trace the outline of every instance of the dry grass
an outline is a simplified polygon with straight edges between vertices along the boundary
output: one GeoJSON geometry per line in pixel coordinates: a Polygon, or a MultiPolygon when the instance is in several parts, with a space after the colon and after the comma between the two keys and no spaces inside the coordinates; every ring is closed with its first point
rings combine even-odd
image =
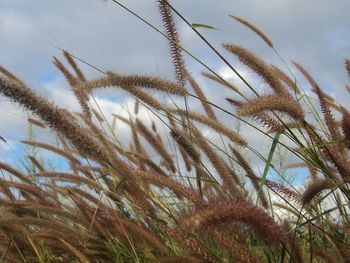
{"type": "MultiPolygon", "coordinates": [[[[54,63],[66,78],[81,106],[79,117],[38,95],[4,67],[0,67],[0,93],[12,99],[36,116],[27,120],[38,129],[48,129],[57,135],[58,146],[34,141],[23,141],[25,145],[53,152],[69,165],[69,171],[53,170],[34,155],[27,156],[36,172],[23,172],[2,161],[0,167],[3,177],[0,181],[0,262],[348,262],[350,254],[349,201],[350,162],[349,158],[350,120],[348,111],[342,106],[336,115],[330,100],[311,76],[301,65],[294,63],[311,84],[321,106],[321,112],[311,114],[303,109],[314,105],[304,105],[300,97],[301,88],[282,70],[264,61],[245,48],[230,44],[224,45],[225,49],[234,54],[267,83],[268,91],[263,95],[254,92],[251,99],[243,98],[226,98],[233,105],[231,113],[211,103],[205,92],[187,72],[173,15],[173,10],[166,1],[157,1],[170,45],[177,82],[149,76],[108,74],[90,81],[79,68],[72,55],[65,51],[64,56],[73,69],[74,75],[55,57],[54,63]],[[266,169],[261,176],[243,152],[256,153],[244,133],[234,129],[220,117],[221,110],[233,119],[239,115],[259,134],[272,138],[269,133],[277,133],[272,144],[283,146],[296,161],[283,160],[285,169],[309,167],[310,173],[302,189],[295,189],[292,184],[282,184],[268,178],[271,170],[284,177],[278,170],[273,156],[277,150],[273,146],[268,156],[261,156],[266,169]],[[127,118],[115,114],[113,124],[108,122],[103,113],[91,108],[88,102],[93,90],[101,87],[119,87],[129,92],[136,100],[134,111],[127,118]],[[206,115],[173,105],[164,104],[148,92],[149,88],[178,100],[196,97],[206,115]],[[121,121],[130,128],[130,145],[119,139],[117,130],[121,121]],[[139,117],[146,109],[155,121],[150,125],[139,117]],[[223,143],[213,142],[208,131],[220,134],[223,143]],[[322,127],[315,129],[315,119],[322,119],[322,127]],[[192,87],[196,95],[189,93],[192,87]]],[[[269,46],[273,47],[271,40],[253,25],[239,17],[233,17],[262,37],[269,46]]],[[[223,86],[230,85],[216,75],[205,74],[223,86]]],[[[349,73],[349,60],[345,66],[349,73]]]]}

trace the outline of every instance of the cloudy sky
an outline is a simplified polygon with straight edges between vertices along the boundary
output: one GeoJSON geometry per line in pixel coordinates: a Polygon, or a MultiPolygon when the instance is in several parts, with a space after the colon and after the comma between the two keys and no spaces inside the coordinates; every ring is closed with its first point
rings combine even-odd
{"type": "MultiPolygon", "coordinates": [[[[0,0],[0,64],[18,75],[41,94],[60,105],[73,110],[78,110],[77,104],[70,94],[66,83],[51,63],[53,55],[62,58],[58,47],[65,49],[99,68],[124,73],[142,73],[173,79],[173,73],[166,40],[156,32],[111,1],[91,0],[0,0]]],[[[244,46],[252,50],[271,63],[282,65],[276,54],[255,35],[240,24],[227,16],[233,14],[244,18],[256,25],[271,38],[278,52],[286,61],[295,60],[302,64],[324,88],[344,104],[350,99],[343,86],[349,82],[344,67],[345,58],[350,58],[350,0],[344,0],[252,0],[246,1],[210,0],[171,0],[172,5],[192,23],[208,24],[219,30],[199,29],[207,39],[230,59],[233,65],[249,78],[249,72],[232,57],[221,49],[221,44],[230,42],[244,46]]],[[[2,144],[0,148],[0,159],[7,159],[15,153],[18,146],[17,142],[25,137],[26,125],[24,121],[28,115],[6,98],[0,97],[0,135],[13,144],[14,149],[2,144]]],[[[198,38],[184,23],[177,19],[179,32],[183,46],[213,69],[243,89],[245,88],[212,52],[198,38]]],[[[187,66],[202,86],[211,101],[223,104],[229,92],[199,78],[204,68],[191,59],[186,57],[187,66]]],[[[125,0],[121,2],[161,30],[162,26],[154,0],[125,0]]],[[[98,101],[108,113],[122,111],[121,100],[114,101],[105,95],[98,101]]],[[[82,69],[91,77],[97,77],[100,73],[82,64],[82,69]]],[[[254,82],[257,86],[262,83],[254,82]]]]}

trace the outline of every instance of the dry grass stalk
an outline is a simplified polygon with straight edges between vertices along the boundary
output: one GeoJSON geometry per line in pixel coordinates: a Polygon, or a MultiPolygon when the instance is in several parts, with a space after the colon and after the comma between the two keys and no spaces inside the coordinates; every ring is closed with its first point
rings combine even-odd
{"type": "Polygon", "coordinates": [[[84,75],[80,69],[77,65],[74,59],[70,54],[68,51],[64,50],[63,53],[66,59],[73,69],[79,80],[84,82],[86,79],[84,75]]]}
{"type": "Polygon", "coordinates": [[[81,249],[79,249],[74,246],[68,242],[61,238],[58,238],[59,241],[66,247],[68,251],[74,255],[79,261],[79,262],[84,263],[89,263],[91,262],[86,255],[84,255],[81,251],[81,249]]]}
{"type": "Polygon", "coordinates": [[[257,35],[261,37],[262,41],[263,39],[265,43],[272,48],[273,48],[273,44],[271,40],[268,38],[266,34],[265,34],[258,28],[254,25],[248,21],[244,19],[237,16],[231,15],[229,15],[229,16],[247,27],[257,34],[257,35]]]}
{"type": "Polygon", "coordinates": [[[163,25],[165,29],[165,33],[168,39],[172,60],[175,71],[175,75],[178,82],[182,87],[184,87],[186,80],[187,75],[186,74],[185,66],[185,62],[182,56],[182,50],[178,47],[180,46],[180,42],[174,19],[172,14],[172,10],[170,8],[167,4],[167,0],[157,0],[158,8],[162,19],[163,25]]]}
{"type": "Polygon", "coordinates": [[[230,52],[236,55],[239,59],[239,60],[250,68],[264,80],[274,91],[278,95],[289,98],[290,96],[280,81],[276,76],[272,67],[256,56],[256,55],[244,48],[236,45],[230,44],[224,44],[223,47],[230,52]]]}
{"type": "Polygon", "coordinates": [[[73,120],[72,116],[69,112],[54,105],[36,94],[27,87],[15,82],[6,80],[0,77],[0,92],[4,95],[12,99],[39,116],[50,128],[63,135],[83,154],[94,159],[105,163],[109,161],[108,155],[105,152],[95,140],[88,134],[73,120]]]}
{"type": "Polygon", "coordinates": [[[350,77],[350,60],[348,59],[346,59],[345,64],[346,69],[349,77],[350,77]]]}
{"type": "Polygon", "coordinates": [[[198,145],[205,153],[214,167],[218,174],[222,178],[223,182],[223,184],[229,191],[233,196],[242,196],[242,193],[240,189],[239,189],[231,175],[230,170],[229,170],[227,165],[223,159],[219,156],[209,144],[197,128],[192,125],[191,124],[190,128],[193,135],[196,139],[195,141],[198,145]]]}
{"type": "Polygon", "coordinates": [[[167,112],[167,106],[160,102],[155,98],[147,93],[143,91],[139,88],[134,86],[121,86],[121,88],[125,90],[134,96],[139,100],[150,106],[156,110],[163,111],[167,112]]]}
{"type": "Polygon", "coordinates": [[[280,80],[282,80],[294,93],[299,94],[300,94],[300,90],[297,85],[295,80],[294,82],[286,73],[276,66],[274,65],[270,65],[272,68],[274,72],[280,80]]]}
{"type": "Polygon", "coordinates": [[[38,168],[40,172],[45,172],[45,169],[35,157],[31,155],[28,155],[29,160],[38,168]]]}
{"type": "Polygon", "coordinates": [[[17,82],[23,85],[25,84],[19,79],[19,78],[4,67],[0,65],[0,73],[1,73],[8,78],[17,82]]]}
{"type": "Polygon", "coordinates": [[[21,143],[35,147],[38,147],[49,151],[57,154],[63,157],[76,164],[80,164],[80,161],[70,153],[57,147],[44,143],[37,142],[31,141],[21,141],[21,143]]]}
{"type": "Polygon", "coordinates": [[[199,85],[197,83],[190,74],[190,73],[187,72],[187,76],[188,80],[192,87],[195,92],[200,100],[203,107],[208,117],[216,121],[217,121],[217,119],[210,104],[206,103],[207,99],[199,85]]]}
{"type": "Polygon", "coordinates": [[[167,165],[172,172],[173,172],[177,171],[174,165],[173,160],[171,156],[165,148],[164,146],[152,133],[141,121],[137,119],[136,122],[137,127],[140,132],[143,136],[149,143],[160,155],[165,161],[167,165]]]}
{"type": "Polygon", "coordinates": [[[184,232],[183,231],[179,231],[169,228],[168,226],[157,224],[161,231],[165,233],[165,234],[179,243],[184,249],[190,253],[190,255],[197,257],[202,260],[200,261],[203,262],[208,263],[210,262],[215,263],[219,263],[220,261],[209,251],[207,247],[202,244],[197,240],[193,238],[192,238],[184,232]]]}
{"type": "MultiPolygon", "coordinates": [[[[268,114],[269,113],[263,112],[259,112],[254,115],[250,116],[250,117],[256,121],[257,121],[262,125],[268,128],[269,128],[269,131],[267,132],[283,132],[285,128],[280,122],[273,117],[268,114]]],[[[241,106],[243,106],[244,103],[235,99],[231,98],[226,98],[227,101],[234,106],[238,108],[241,106]]]]}
{"type": "MultiPolygon", "coordinates": [[[[87,118],[91,118],[91,114],[90,109],[88,103],[89,100],[88,95],[81,87],[80,82],[83,81],[79,79],[72,75],[69,70],[65,67],[61,61],[60,61],[55,57],[54,56],[53,63],[63,74],[70,85],[74,94],[78,101],[81,107],[83,112],[87,118]]],[[[72,60],[74,64],[77,69],[77,67],[75,63],[72,58],[68,61],[72,60]]],[[[75,71],[74,67],[73,68],[75,71]]]]}
{"type": "Polygon", "coordinates": [[[18,178],[22,181],[27,183],[30,184],[32,183],[30,178],[27,176],[26,176],[19,171],[15,169],[9,165],[5,163],[0,161],[0,169],[2,169],[8,172],[18,178]]]}
{"type": "Polygon", "coordinates": [[[32,124],[37,126],[41,128],[45,128],[46,127],[44,123],[39,120],[32,118],[28,118],[28,122],[30,122],[32,124]]]}
{"type": "Polygon", "coordinates": [[[139,112],[140,102],[137,100],[135,100],[134,109],[134,113],[136,116],[139,112]]]}
{"type": "Polygon", "coordinates": [[[115,73],[109,72],[108,75],[99,79],[87,81],[88,82],[81,83],[83,89],[87,90],[87,92],[92,92],[92,90],[99,88],[111,87],[116,86],[130,87],[131,86],[147,88],[159,90],[168,93],[183,96],[187,96],[187,91],[181,86],[176,84],[169,81],[154,77],[139,75],[123,75],[115,73]]]}
{"type": "Polygon", "coordinates": [[[332,180],[328,179],[314,179],[316,180],[312,180],[305,190],[301,198],[303,205],[308,204],[318,195],[323,191],[334,187],[336,186],[334,182],[332,180]]]}
{"type": "Polygon", "coordinates": [[[253,170],[246,159],[244,157],[239,151],[230,145],[230,149],[237,159],[239,164],[242,166],[247,173],[249,178],[250,178],[257,194],[263,207],[268,208],[268,202],[265,194],[261,188],[260,190],[259,180],[260,182],[258,175],[257,177],[255,173],[253,170]]]}
{"type": "Polygon", "coordinates": [[[330,106],[328,100],[325,96],[324,92],[322,92],[319,86],[316,82],[306,70],[299,64],[295,62],[293,62],[294,64],[297,68],[304,76],[309,82],[312,86],[313,90],[317,95],[319,99],[320,104],[324,117],[324,118],[332,140],[336,141],[341,139],[341,135],[335,120],[330,109],[330,106]]]}
{"type": "Polygon", "coordinates": [[[173,127],[170,133],[171,136],[173,137],[180,147],[182,149],[186,152],[193,161],[193,162],[197,164],[200,163],[201,159],[200,154],[196,148],[195,144],[188,138],[191,135],[185,133],[174,127],[173,127]]]}
{"type": "Polygon", "coordinates": [[[293,118],[297,120],[304,120],[304,113],[301,107],[296,101],[286,97],[282,97],[273,95],[268,95],[266,96],[262,96],[245,103],[238,109],[238,113],[244,116],[251,115],[255,115],[267,110],[272,111],[279,111],[287,114],[293,118]]]}
{"type": "Polygon", "coordinates": [[[134,173],[135,176],[140,178],[151,183],[160,187],[166,187],[172,190],[177,197],[180,198],[185,198],[197,205],[199,205],[203,204],[203,202],[199,196],[191,189],[187,187],[176,181],[170,177],[157,174],[149,172],[147,172],[139,170],[135,170],[134,173]]]}
{"type": "Polygon", "coordinates": [[[245,246],[229,236],[231,236],[231,234],[228,235],[219,230],[214,227],[210,227],[207,231],[210,236],[221,246],[224,247],[229,250],[232,255],[234,256],[235,262],[248,263],[257,263],[261,262],[253,253],[248,250],[245,246]]]}
{"type": "Polygon", "coordinates": [[[203,115],[198,114],[193,112],[186,112],[182,110],[171,110],[172,112],[186,116],[205,125],[210,127],[220,133],[221,133],[227,137],[233,142],[237,143],[242,146],[246,146],[246,141],[237,133],[230,129],[226,127],[222,124],[203,115]]]}
{"type": "Polygon", "coordinates": [[[262,239],[271,244],[276,244],[282,237],[282,231],[279,225],[263,210],[258,208],[247,201],[239,200],[232,201],[224,201],[208,204],[207,206],[200,208],[193,212],[184,216],[181,220],[182,227],[195,230],[204,229],[210,226],[223,224],[231,222],[237,222],[244,223],[256,232],[262,239]]]}
{"type": "Polygon", "coordinates": [[[202,72],[202,74],[203,76],[216,82],[223,86],[235,91],[238,93],[239,93],[239,89],[231,83],[228,82],[220,78],[213,74],[206,72],[202,72]]]}
{"type": "Polygon", "coordinates": [[[35,174],[35,177],[48,177],[54,180],[65,181],[71,182],[75,182],[81,184],[87,185],[93,189],[101,189],[101,186],[94,180],[88,178],[82,177],[76,174],[65,173],[61,172],[43,172],[45,173],[41,173],[35,174]]]}

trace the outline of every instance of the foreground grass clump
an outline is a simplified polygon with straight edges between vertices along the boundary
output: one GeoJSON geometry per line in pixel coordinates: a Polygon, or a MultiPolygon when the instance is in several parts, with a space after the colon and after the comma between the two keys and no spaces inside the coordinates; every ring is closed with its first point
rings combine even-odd
{"type": "MultiPolygon", "coordinates": [[[[350,262],[349,199],[350,164],[349,160],[350,112],[321,90],[318,84],[302,66],[295,62],[295,66],[311,85],[312,91],[318,99],[319,106],[313,105],[294,78],[276,66],[270,65],[245,48],[229,43],[223,45],[226,57],[202,38],[232,70],[237,72],[227,60],[234,55],[258,77],[266,83],[267,89],[260,94],[245,78],[241,80],[252,90],[249,96],[210,70],[202,75],[231,90],[233,95],[221,101],[232,106],[230,112],[212,103],[186,68],[173,14],[176,10],[166,1],[158,0],[158,5],[169,44],[177,82],[151,76],[125,75],[109,72],[97,79],[89,80],[79,68],[73,55],[64,50],[63,55],[72,70],[56,57],[53,62],[66,78],[81,106],[81,113],[72,113],[55,105],[28,88],[25,83],[1,66],[0,92],[36,115],[28,121],[37,128],[54,131],[60,144],[51,145],[36,141],[23,141],[26,145],[52,152],[69,163],[69,170],[57,171],[45,166],[33,155],[27,156],[33,167],[31,172],[25,173],[0,161],[0,168],[4,174],[0,182],[0,253],[2,262],[350,262]],[[103,112],[91,107],[89,99],[94,99],[94,91],[103,88],[121,88],[135,98],[135,108],[128,116],[114,115],[110,124],[103,112]],[[285,179],[273,161],[277,146],[285,148],[296,161],[283,163],[285,168],[306,167],[309,173],[303,188],[296,188],[291,184],[272,181],[268,175],[273,172],[285,179]],[[267,156],[260,155],[240,132],[228,125],[219,116],[223,111],[232,122],[238,120],[257,134],[271,139],[271,150],[267,156]],[[253,163],[245,156],[246,151],[257,155],[264,163],[265,168],[262,176],[257,173],[253,163]],[[117,136],[118,123],[128,125],[131,144],[127,145],[117,136]],[[189,100],[196,100],[203,108],[203,113],[190,111],[189,100]],[[219,134],[223,143],[214,143],[206,136],[208,131],[219,134]],[[156,97],[155,93],[164,93],[173,103],[166,103],[156,97]],[[149,113],[156,122],[148,123],[142,117],[141,111],[149,113]]],[[[273,42],[252,24],[233,15],[232,17],[255,32],[273,49],[273,42]]],[[[345,67],[350,76],[349,60],[345,67]]]]}

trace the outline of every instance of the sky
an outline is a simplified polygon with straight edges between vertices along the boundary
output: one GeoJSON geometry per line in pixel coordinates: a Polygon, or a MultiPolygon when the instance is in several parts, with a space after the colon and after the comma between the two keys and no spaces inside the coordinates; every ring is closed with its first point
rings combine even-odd
{"type": "MultiPolygon", "coordinates": [[[[71,110],[79,110],[78,105],[69,90],[67,84],[52,64],[52,56],[63,57],[57,47],[65,49],[100,69],[124,73],[148,74],[174,80],[167,41],[156,32],[111,1],[93,0],[30,0],[0,0],[0,64],[18,75],[32,88],[58,105],[71,110]]],[[[350,98],[343,86],[349,82],[344,65],[345,59],[350,57],[350,0],[344,0],[252,0],[246,1],[210,0],[171,0],[172,5],[190,22],[211,25],[219,30],[198,29],[218,50],[220,50],[244,76],[250,78],[252,74],[233,57],[225,52],[221,45],[225,43],[239,44],[253,51],[270,63],[283,65],[271,48],[252,32],[230,18],[229,14],[240,16],[256,25],[271,38],[278,53],[292,67],[289,61],[294,60],[300,63],[310,72],[323,88],[342,103],[346,103],[350,98]]],[[[26,137],[26,123],[27,113],[7,98],[0,97],[0,135],[8,141],[10,146],[0,143],[0,159],[8,159],[18,155],[19,141],[26,137]]],[[[246,89],[202,41],[180,19],[176,18],[182,45],[214,70],[241,88],[246,89]]],[[[230,95],[228,91],[202,79],[200,73],[205,69],[189,57],[185,57],[187,67],[201,85],[210,100],[227,108],[224,98],[230,95]]],[[[119,1],[161,30],[162,24],[154,0],[125,0],[119,1]]],[[[122,94],[116,90],[98,95],[99,103],[107,115],[122,111],[125,102],[132,102],[122,94]]],[[[100,73],[85,65],[80,66],[89,78],[101,77],[100,73]]],[[[254,133],[245,133],[248,139],[256,140],[254,133]]],[[[222,121],[231,125],[226,115],[220,115],[222,121]]],[[[254,85],[261,86],[261,81],[251,78],[254,85]]],[[[41,131],[36,131],[39,138],[47,136],[41,131]]],[[[297,75],[302,83],[308,88],[301,76],[297,75]]]]}

